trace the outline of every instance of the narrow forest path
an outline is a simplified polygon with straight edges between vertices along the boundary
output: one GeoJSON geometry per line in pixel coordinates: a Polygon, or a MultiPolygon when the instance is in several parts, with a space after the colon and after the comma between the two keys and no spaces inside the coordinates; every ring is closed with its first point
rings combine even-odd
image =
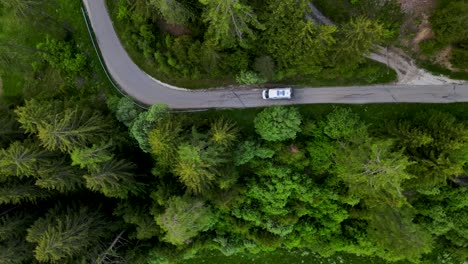
{"type": "MultiPolygon", "coordinates": [[[[425,70],[418,67],[413,59],[408,56],[402,51],[393,47],[388,47],[388,48],[376,45],[375,50],[366,56],[368,58],[381,63],[385,64],[396,71],[398,79],[396,83],[398,84],[421,85],[431,85],[454,84],[462,84],[467,82],[465,81],[451,79],[444,76],[437,76],[425,70]]],[[[318,23],[323,24],[335,24],[331,20],[326,17],[311,3],[308,4],[311,11],[307,16],[308,19],[312,19],[318,23]]]]}

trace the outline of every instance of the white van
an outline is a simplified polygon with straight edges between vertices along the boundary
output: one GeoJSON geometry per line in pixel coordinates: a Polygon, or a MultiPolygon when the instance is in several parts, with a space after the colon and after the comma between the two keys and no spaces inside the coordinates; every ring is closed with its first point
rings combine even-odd
{"type": "Polygon", "coordinates": [[[292,97],[292,89],[288,87],[289,88],[277,88],[267,89],[263,90],[262,95],[263,99],[291,99],[292,97]]]}

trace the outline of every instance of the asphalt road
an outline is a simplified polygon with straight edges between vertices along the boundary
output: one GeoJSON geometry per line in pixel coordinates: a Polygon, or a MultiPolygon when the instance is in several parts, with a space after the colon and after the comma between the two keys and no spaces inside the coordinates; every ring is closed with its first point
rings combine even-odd
{"type": "Polygon", "coordinates": [[[329,103],[356,104],[373,103],[441,103],[468,102],[468,84],[458,85],[385,85],[315,88],[307,88],[295,89],[293,100],[269,101],[263,100],[261,96],[261,90],[241,90],[231,89],[201,90],[193,91],[165,84],[153,78],[141,70],[129,57],[118,38],[106,7],[105,0],[83,0],[90,22],[98,43],[99,48],[109,73],[115,81],[127,94],[143,104],[150,105],[157,103],[166,103],[170,108],[177,109],[233,108],[258,107],[273,105],[312,104],[329,103]]]}

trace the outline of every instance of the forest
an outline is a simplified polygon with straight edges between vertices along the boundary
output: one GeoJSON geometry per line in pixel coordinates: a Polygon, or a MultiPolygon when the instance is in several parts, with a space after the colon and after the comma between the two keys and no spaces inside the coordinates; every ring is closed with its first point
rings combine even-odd
{"type": "MultiPolygon", "coordinates": [[[[33,263],[126,263],[135,264],[178,263],[202,257],[212,252],[227,256],[251,256],[285,251],[299,254],[306,251],[326,257],[342,254],[381,259],[385,263],[463,263],[468,257],[468,109],[466,104],[309,105],[238,110],[215,110],[193,113],[176,113],[161,103],[142,110],[130,98],[121,96],[108,82],[93,48],[84,22],[80,1],[58,0],[5,0],[0,3],[0,72],[2,93],[0,103],[0,263],[12,264],[33,263]]],[[[327,54],[354,54],[350,50],[334,51],[342,42],[335,39],[346,35],[343,30],[361,22],[389,33],[399,27],[375,17],[356,19],[342,29],[305,22],[292,23],[281,14],[297,12],[297,17],[304,17],[300,10],[306,2],[268,0],[251,2],[279,15],[267,17],[259,12],[256,18],[251,16],[242,42],[237,35],[227,38],[215,35],[223,31],[209,27],[223,25],[208,13],[214,1],[203,0],[194,4],[194,10],[205,10],[205,16],[186,17],[190,23],[205,23],[189,29],[216,46],[216,70],[206,70],[202,64],[186,66],[173,57],[180,71],[167,71],[179,78],[219,78],[244,72],[251,77],[277,80],[303,75],[353,76],[354,69],[374,67],[356,56],[345,56],[339,66],[328,64],[327,54]],[[289,48],[288,39],[295,35],[274,34],[291,26],[297,26],[297,33],[306,28],[311,35],[318,34],[330,41],[314,45],[315,38],[296,38],[305,50],[289,48]],[[255,68],[255,56],[261,56],[271,67],[270,75],[255,68]],[[242,50],[246,55],[243,68],[233,68],[227,57],[242,59],[242,50]],[[317,59],[301,63],[296,58],[312,55],[317,59]],[[184,75],[184,69],[191,74],[199,68],[198,77],[184,75]],[[277,52],[287,48],[291,53],[277,52]],[[264,49],[268,54],[255,54],[264,49]]],[[[130,1],[116,1],[127,20],[137,10],[153,10],[136,4],[164,7],[161,3],[186,4],[196,1],[130,1]]],[[[150,44],[152,57],[159,51],[168,64],[170,51],[182,39],[170,37],[158,46],[156,38],[150,44]]],[[[236,1],[235,9],[249,15],[259,7],[236,1]]],[[[367,38],[355,46],[361,54],[379,39],[367,38]]],[[[190,35],[185,45],[208,45],[190,35]]],[[[357,7],[367,1],[351,1],[357,7]]],[[[462,6],[466,1],[450,1],[462,6]]]]}

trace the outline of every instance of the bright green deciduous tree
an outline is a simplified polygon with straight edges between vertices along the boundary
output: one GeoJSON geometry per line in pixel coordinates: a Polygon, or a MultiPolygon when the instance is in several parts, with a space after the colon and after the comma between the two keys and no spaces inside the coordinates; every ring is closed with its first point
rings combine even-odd
{"type": "Polygon", "coordinates": [[[354,113],[348,108],[338,108],[326,116],[326,120],[323,126],[323,133],[332,139],[337,140],[341,140],[353,142],[358,142],[364,140],[368,137],[367,128],[364,122],[361,121],[358,115],[354,113]]]}
{"type": "Polygon", "coordinates": [[[131,126],[137,117],[142,111],[140,107],[136,105],[134,101],[131,99],[127,97],[122,97],[118,102],[116,108],[116,118],[123,123],[128,127],[132,127],[131,126]]]}
{"type": "Polygon", "coordinates": [[[130,129],[131,134],[137,141],[140,147],[143,151],[147,153],[151,151],[151,146],[148,141],[148,135],[151,130],[155,127],[158,121],[163,119],[168,116],[168,107],[163,104],[156,104],[152,105],[148,111],[140,113],[136,119],[133,123],[130,129]]]}
{"type": "Polygon", "coordinates": [[[210,207],[205,204],[202,200],[192,197],[187,196],[181,197],[174,196],[169,199],[165,212],[163,214],[155,216],[156,221],[166,233],[163,239],[168,242],[175,245],[191,244],[191,239],[200,233],[209,230],[214,225],[217,220],[210,207]]]}
{"type": "Polygon", "coordinates": [[[266,108],[255,117],[254,123],[256,131],[264,140],[271,141],[282,141],[295,138],[297,133],[301,131],[300,124],[301,126],[301,116],[298,110],[292,107],[287,107],[277,106],[275,107],[266,108]]]}
{"type": "Polygon", "coordinates": [[[37,53],[53,67],[61,70],[69,74],[74,75],[78,74],[84,70],[86,65],[86,58],[84,54],[79,52],[75,50],[72,44],[61,40],[47,38],[45,42],[37,44],[37,49],[41,50],[41,52],[37,53]]]}
{"type": "Polygon", "coordinates": [[[350,145],[336,149],[334,157],[337,176],[345,183],[350,194],[366,201],[366,206],[372,207],[376,204],[385,203],[394,207],[400,207],[406,200],[402,193],[404,180],[405,181],[413,177],[406,170],[412,163],[404,156],[402,151],[393,151],[393,141],[374,141],[372,142],[367,142],[357,145],[350,145]]]}

